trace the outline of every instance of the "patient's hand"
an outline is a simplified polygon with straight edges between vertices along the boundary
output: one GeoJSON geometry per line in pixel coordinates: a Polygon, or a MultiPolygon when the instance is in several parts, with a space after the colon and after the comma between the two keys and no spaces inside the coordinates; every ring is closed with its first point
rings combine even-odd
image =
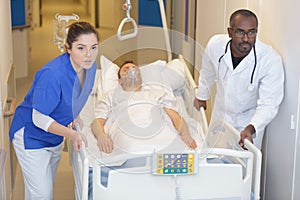
{"type": "Polygon", "coordinates": [[[107,153],[111,153],[113,149],[113,143],[111,139],[106,134],[104,130],[104,125],[106,121],[107,120],[102,118],[98,118],[94,120],[93,121],[91,125],[92,130],[93,134],[97,140],[97,145],[100,151],[107,153]]]}
{"type": "Polygon", "coordinates": [[[99,150],[105,153],[111,153],[113,149],[113,144],[112,139],[106,136],[107,135],[101,135],[103,136],[98,136],[97,143],[99,150]]]}
{"type": "Polygon", "coordinates": [[[189,132],[186,132],[181,134],[181,138],[187,146],[193,149],[196,149],[197,147],[196,141],[192,138],[189,132]]]}

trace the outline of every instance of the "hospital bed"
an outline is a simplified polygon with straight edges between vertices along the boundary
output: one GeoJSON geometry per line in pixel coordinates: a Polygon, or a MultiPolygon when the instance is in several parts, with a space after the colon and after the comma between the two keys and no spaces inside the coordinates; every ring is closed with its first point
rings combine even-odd
{"type": "MultiPolygon", "coordinates": [[[[90,125],[94,117],[93,109],[95,104],[95,99],[97,95],[103,95],[105,89],[103,85],[108,83],[108,87],[112,84],[110,81],[117,81],[100,78],[96,78],[95,87],[80,115],[85,125],[81,133],[85,134],[89,142],[88,148],[82,148],[80,152],[76,152],[69,144],[70,162],[73,170],[75,185],[75,195],[77,200],[81,200],[88,199],[89,170],[92,169],[93,195],[94,199],[194,199],[212,199],[231,200],[240,199],[244,200],[249,199],[259,200],[260,187],[261,153],[251,142],[244,141],[248,151],[244,150],[238,146],[239,136],[239,132],[230,125],[223,121],[208,128],[206,117],[203,108],[199,112],[193,107],[196,85],[185,62],[180,55],[178,59],[172,60],[165,65],[168,67],[179,67],[176,73],[183,73],[184,84],[175,84],[177,88],[172,88],[180,104],[184,107],[183,112],[183,116],[187,115],[199,121],[201,126],[201,132],[205,135],[207,139],[200,148],[193,152],[197,157],[197,168],[198,172],[193,174],[183,174],[161,175],[153,174],[153,170],[154,166],[153,161],[155,152],[135,154],[129,153],[114,153],[104,156],[98,149],[90,129],[90,125]],[[113,169],[108,172],[107,185],[101,184],[102,169],[108,166],[117,166],[127,160],[139,159],[137,158],[144,158],[145,162],[141,166],[113,169]]],[[[103,76],[107,71],[102,65],[105,61],[101,62],[101,71],[97,70],[97,76],[103,76]]],[[[178,154],[190,152],[180,152],[178,154]]],[[[167,76],[171,75],[160,73],[167,76]]],[[[110,70],[114,68],[110,66],[110,70]]],[[[179,80],[177,76],[175,80],[179,80]]],[[[106,88],[108,90],[112,88],[106,88]]]]}

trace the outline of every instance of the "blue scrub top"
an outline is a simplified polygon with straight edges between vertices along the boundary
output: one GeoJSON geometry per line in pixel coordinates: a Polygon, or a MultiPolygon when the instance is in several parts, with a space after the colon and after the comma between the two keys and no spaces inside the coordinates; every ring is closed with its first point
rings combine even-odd
{"type": "Polygon", "coordinates": [[[24,99],[24,100],[17,108],[9,132],[10,140],[12,140],[16,131],[24,127],[24,141],[25,149],[38,149],[40,148],[57,146],[63,141],[63,137],[58,135],[47,132],[35,126],[32,121],[32,114],[33,108],[42,113],[49,116],[62,125],[66,126],[72,122],[79,114],[85,104],[92,89],[94,82],[96,70],[96,63],[89,69],[86,70],[86,79],[82,87],[76,73],[71,64],[69,55],[68,53],[64,53],[51,61],[40,70],[36,74],[35,78],[31,87],[24,99]]]}

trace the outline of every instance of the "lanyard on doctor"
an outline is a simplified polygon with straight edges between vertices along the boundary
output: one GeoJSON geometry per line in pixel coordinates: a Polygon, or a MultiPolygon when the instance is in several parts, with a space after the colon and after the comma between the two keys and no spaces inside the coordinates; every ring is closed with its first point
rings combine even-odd
{"type": "MultiPolygon", "coordinates": [[[[253,46],[254,58],[255,62],[254,63],[253,71],[252,71],[250,83],[248,87],[248,91],[253,91],[254,87],[253,85],[253,81],[254,73],[256,68],[257,62],[257,57],[256,52],[255,45],[253,46]]],[[[231,42],[231,41],[230,39],[226,45],[224,54],[220,56],[220,58],[218,60],[219,66],[222,59],[225,55],[227,53],[228,47],[231,42]]]]}

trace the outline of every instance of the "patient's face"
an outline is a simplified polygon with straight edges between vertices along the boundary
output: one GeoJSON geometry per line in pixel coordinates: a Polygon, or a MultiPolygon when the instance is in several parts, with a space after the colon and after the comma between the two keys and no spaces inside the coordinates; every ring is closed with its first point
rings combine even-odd
{"type": "Polygon", "coordinates": [[[122,87],[125,91],[135,91],[140,90],[142,81],[141,74],[139,69],[135,64],[131,63],[125,63],[121,68],[119,72],[120,77],[119,82],[122,87]]]}
{"type": "Polygon", "coordinates": [[[126,75],[130,68],[134,68],[135,69],[139,72],[139,68],[133,63],[127,63],[123,65],[120,70],[120,73],[119,73],[121,77],[125,75],[126,75]]]}

